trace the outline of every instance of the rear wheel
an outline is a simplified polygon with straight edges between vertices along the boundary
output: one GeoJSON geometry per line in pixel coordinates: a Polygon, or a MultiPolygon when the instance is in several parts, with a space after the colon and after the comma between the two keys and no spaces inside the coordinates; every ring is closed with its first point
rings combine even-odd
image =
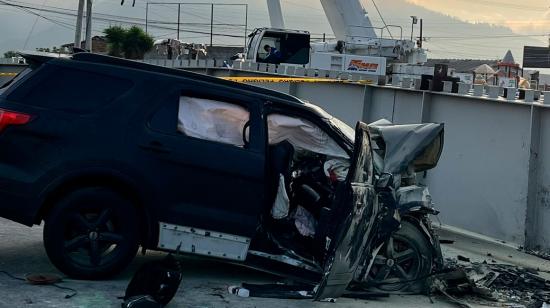
{"type": "Polygon", "coordinates": [[[426,282],[426,278],[431,272],[433,264],[433,254],[429,242],[421,231],[413,224],[404,220],[400,229],[394,233],[381,250],[375,259],[369,275],[368,284],[374,289],[384,292],[409,293],[421,293],[425,290],[426,282]]]}
{"type": "Polygon", "coordinates": [[[138,226],[138,216],[135,208],[131,202],[119,194],[107,188],[86,188],[72,192],[55,204],[45,221],[44,234],[44,243],[47,254],[53,264],[61,271],[71,277],[82,279],[102,279],[107,278],[123,270],[135,256],[138,248],[139,231],[138,226]]]}

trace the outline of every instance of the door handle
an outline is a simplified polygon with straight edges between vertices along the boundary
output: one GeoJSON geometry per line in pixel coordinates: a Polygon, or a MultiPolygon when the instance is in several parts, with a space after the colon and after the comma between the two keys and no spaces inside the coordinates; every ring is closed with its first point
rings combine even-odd
{"type": "Polygon", "coordinates": [[[139,145],[141,148],[152,152],[159,153],[170,153],[171,151],[171,149],[166,147],[161,143],[157,141],[153,141],[148,144],[143,144],[139,145]]]}

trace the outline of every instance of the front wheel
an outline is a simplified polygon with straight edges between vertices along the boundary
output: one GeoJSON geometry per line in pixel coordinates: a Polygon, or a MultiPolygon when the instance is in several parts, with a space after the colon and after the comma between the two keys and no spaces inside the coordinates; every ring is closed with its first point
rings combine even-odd
{"type": "Polygon", "coordinates": [[[69,194],[54,205],[54,207],[45,220],[44,235],[44,243],[47,254],[53,264],[61,271],[71,277],[81,279],[101,279],[108,278],[124,269],[132,260],[136,254],[139,242],[138,216],[135,208],[131,202],[119,194],[106,188],[83,188],[69,194]]]}
{"type": "Polygon", "coordinates": [[[375,259],[368,277],[368,284],[372,289],[383,292],[408,293],[421,293],[425,291],[426,285],[426,278],[431,273],[434,262],[434,257],[432,247],[421,230],[413,224],[407,221],[402,221],[400,229],[396,231],[384,245],[375,259]]]}

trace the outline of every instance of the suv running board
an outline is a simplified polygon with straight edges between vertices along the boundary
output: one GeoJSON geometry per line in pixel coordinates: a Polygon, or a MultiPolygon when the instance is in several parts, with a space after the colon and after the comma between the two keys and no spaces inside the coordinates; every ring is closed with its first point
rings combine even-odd
{"type": "Polygon", "coordinates": [[[212,231],[164,223],[159,223],[159,241],[158,248],[165,250],[176,251],[226,259],[240,261],[245,261],[250,242],[250,238],[212,231]]]}

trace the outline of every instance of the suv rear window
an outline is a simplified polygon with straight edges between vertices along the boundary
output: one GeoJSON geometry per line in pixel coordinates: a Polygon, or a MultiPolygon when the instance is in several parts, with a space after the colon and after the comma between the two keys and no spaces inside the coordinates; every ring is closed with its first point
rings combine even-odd
{"type": "Polygon", "coordinates": [[[10,80],[0,85],[0,95],[2,95],[4,93],[12,86],[18,81],[31,72],[32,70],[31,68],[27,67],[13,78],[10,80]]]}
{"type": "Polygon", "coordinates": [[[128,80],[107,75],[92,72],[49,65],[45,65],[39,73],[16,89],[9,95],[8,99],[29,105],[44,108],[82,114],[90,113],[103,107],[126,92],[132,87],[133,83],[128,80]]]}

